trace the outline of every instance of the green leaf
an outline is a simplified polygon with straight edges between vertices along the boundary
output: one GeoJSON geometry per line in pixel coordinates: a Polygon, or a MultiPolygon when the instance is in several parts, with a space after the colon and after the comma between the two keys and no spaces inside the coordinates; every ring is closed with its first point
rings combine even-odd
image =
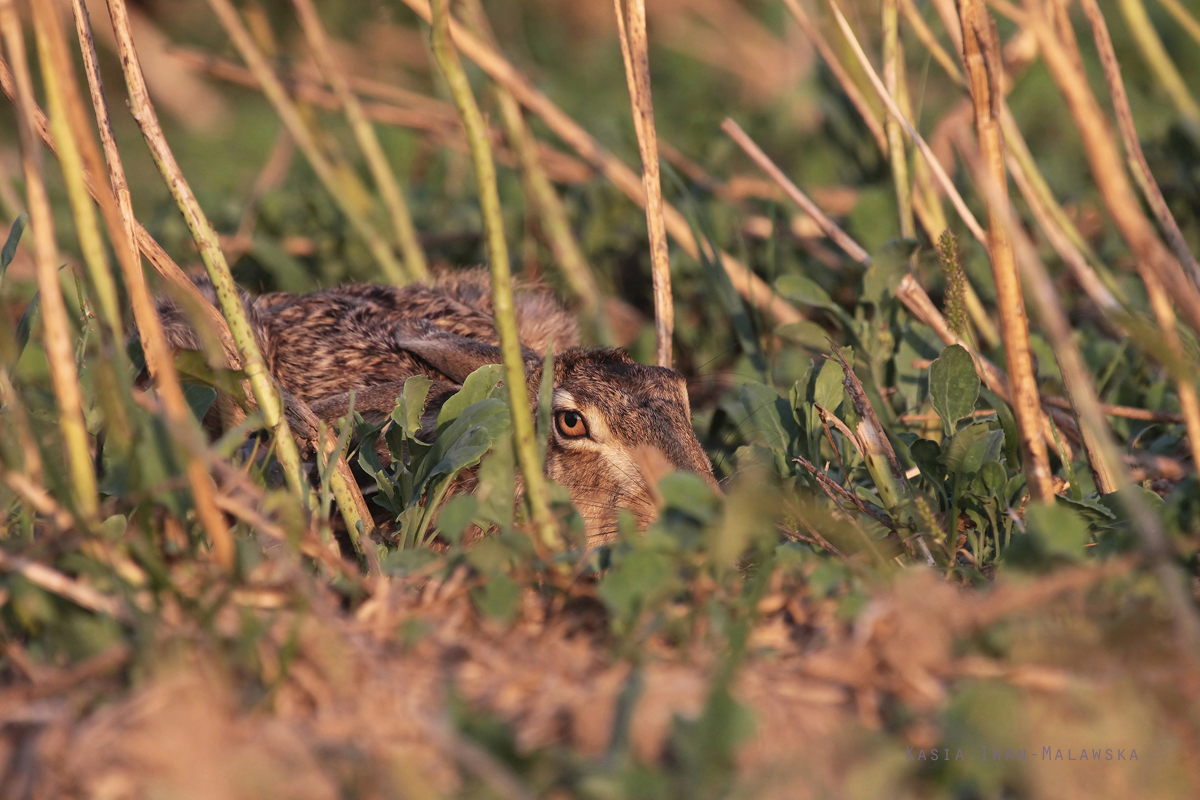
{"type": "Polygon", "coordinates": [[[988,422],[976,422],[960,431],[944,444],[940,460],[947,468],[951,475],[965,472],[964,467],[969,452],[976,443],[992,432],[988,422]]]}
{"type": "Polygon", "coordinates": [[[826,360],[822,366],[816,380],[813,396],[813,402],[830,412],[834,412],[842,402],[845,392],[844,384],[845,374],[841,365],[834,360],[826,360]]]}
{"type": "Polygon", "coordinates": [[[480,401],[494,396],[497,386],[503,377],[503,366],[498,364],[488,364],[480,367],[468,375],[459,391],[446,400],[439,413],[437,424],[439,435],[445,425],[460,415],[468,407],[480,401]]]}
{"type": "Polygon", "coordinates": [[[437,525],[440,535],[455,546],[459,544],[467,527],[476,516],[478,509],[478,502],[476,496],[472,494],[460,494],[447,501],[440,511],[437,518],[437,525]]]}
{"type": "Polygon", "coordinates": [[[244,404],[248,402],[243,390],[243,386],[247,376],[244,371],[215,368],[210,365],[202,352],[194,350],[180,350],[175,356],[175,367],[181,378],[200,385],[209,386],[232,395],[237,402],[244,404]]]}
{"type": "Polygon", "coordinates": [[[1086,545],[1090,537],[1087,525],[1075,511],[1065,505],[1034,503],[1028,509],[1026,515],[1027,532],[1036,535],[1047,554],[1076,559],[1083,557],[1086,545]]]}
{"type": "Polygon", "coordinates": [[[712,490],[696,473],[675,470],[662,478],[658,487],[665,506],[678,509],[702,522],[707,522],[715,518],[718,502],[712,490]]]}
{"type": "Polygon", "coordinates": [[[749,381],[742,386],[741,401],[747,415],[743,433],[749,438],[754,438],[753,434],[757,433],[773,451],[786,454],[791,444],[797,437],[799,432],[792,418],[791,410],[787,403],[774,388],[754,381],[749,381]]]}
{"type": "Polygon", "coordinates": [[[675,590],[676,578],[671,560],[665,554],[639,549],[627,555],[605,577],[600,583],[598,590],[599,597],[609,608],[617,619],[627,623],[631,622],[646,605],[658,599],[668,596],[675,590]]]}
{"type": "Polygon", "coordinates": [[[986,387],[980,387],[980,396],[995,412],[1005,434],[1005,457],[1010,469],[1021,470],[1021,462],[1019,448],[1019,441],[1015,419],[1012,410],[1001,398],[986,387]]]}
{"type": "Polygon", "coordinates": [[[967,451],[962,464],[961,470],[964,475],[976,474],[981,470],[984,464],[993,463],[998,459],[1004,440],[1004,434],[1002,430],[992,430],[973,443],[967,451]]]}
{"type": "Polygon", "coordinates": [[[947,436],[953,436],[958,421],[967,416],[973,411],[979,395],[980,383],[973,360],[968,352],[959,345],[951,345],[943,349],[939,357],[929,367],[929,384],[930,394],[935,410],[942,419],[944,430],[947,436]]]}
{"type": "MultiPolygon", "coordinates": [[[[425,375],[414,375],[406,379],[401,396],[397,400],[397,404],[391,415],[392,420],[410,437],[415,438],[420,431],[421,425],[420,418],[433,381],[425,375]]],[[[397,451],[393,448],[393,456],[397,455],[397,451]]]]}
{"type": "Polygon", "coordinates": [[[936,442],[926,439],[919,439],[909,447],[910,455],[924,477],[931,481],[937,490],[942,491],[945,477],[945,470],[941,462],[941,448],[936,442]]]}
{"type": "Polygon", "coordinates": [[[873,256],[871,264],[863,275],[863,287],[860,302],[874,304],[877,308],[894,295],[896,287],[907,271],[910,258],[920,245],[918,241],[911,239],[898,239],[887,242],[877,255],[873,256]]]}
{"type": "Polygon", "coordinates": [[[806,275],[794,273],[781,277],[776,283],[776,290],[783,296],[789,299],[811,307],[832,310],[841,310],[832,299],[826,290],[806,275]]]}
{"type": "Polygon", "coordinates": [[[217,392],[212,387],[183,382],[182,387],[185,399],[197,421],[202,421],[216,400],[217,392]]]}
{"type": "Polygon", "coordinates": [[[31,336],[34,318],[40,305],[40,293],[35,292],[28,306],[19,321],[16,330],[16,353],[13,363],[17,364],[31,336]]]}
{"type": "Polygon", "coordinates": [[[511,624],[519,609],[520,585],[510,577],[501,572],[490,576],[482,586],[472,590],[471,595],[476,606],[484,615],[505,625],[511,624]]]}
{"type": "Polygon", "coordinates": [[[28,214],[22,212],[14,222],[3,247],[0,251],[0,282],[1,284],[7,269],[14,258],[19,241],[28,223],[28,214]]]}

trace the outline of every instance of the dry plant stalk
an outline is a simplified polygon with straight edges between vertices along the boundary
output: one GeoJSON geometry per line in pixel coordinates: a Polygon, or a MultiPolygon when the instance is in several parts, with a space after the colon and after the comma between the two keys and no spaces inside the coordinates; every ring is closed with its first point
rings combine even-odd
{"type": "MultiPolygon", "coordinates": [[[[524,188],[530,203],[535,207],[551,249],[571,291],[581,300],[585,319],[590,323],[600,339],[606,338],[602,298],[593,273],[573,233],[565,207],[550,181],[540,160],[537,140],[527,126],[520,106],[509,90],[496,83],[495,94],[509,146],[517,157],[522,173],[524,188]]],[[[475,34],[495,48],[496,44],[480,0],[474,0],[467,4],[475,34]]]]}
{"type": "Polygon", "coordinates": [[[1181,27],[1200,45],[1200,22],[1177,0],[1159,0],[1159,2],[1172,16],[1181,27]]]}
{"type": "MultiPolygon", "coordinates": [[[[204,300],[203,296],[187,276],[145,229],[131,214],[127,219],[131,220],[137,247],[169,285],[171,293],[183,296],[192,307],[200,308],[213,324],[213,328],[228,355],[236,357],[236,348],[223,317],[219,311],[204,300]]],[[[47,116],[35,102],[32,106],[34,127],[44,146],[57,158],[58,150],[50,131],[47,116]]],[[[6,61],[0,58],[0,88],[15,107],[18,103],[15,79],[6,61]]],[[[84,173],[85,185],[93,199],[98,199],[98,182],[90,170],[84,173]]]]}
{"type": "Polygon", "coordinates": [[[1147,62],[1188,126],[1193,136],[1200,136],[1200,108],[1166,50],[1153,25],[1141,0],[1119,0],[1119,5],[1127,23],[1129,30],[1147,62]]]}
{"type": "MultiPolygon", "coordinates": [[[[1117,490],[1130,488],[1131,477],[1109,428],[1090,373],[1075,341],[1073,329],[1058,299],[1058,294],[1044,265],[1010,213],[1006,212],[1001,221],[1008,229],[1014,243],[1017,261],[1031,290],[1030,294],[1044,330],[1048,334],[1066,383],[1071,387],[1071,402],[1077,412],[1093,464],[1117,490]]],[[[1152,569],[1171,610],[1176,634],[1189,658],[1194,661],[1200,658],[1200,621],[1192,598],[1186,588],[1188,579],[1175,564],[1176,557],[1159,518],[1137,492],[1125,491],[1120,496],[1132,519],[1132,527],[1140,541],[1144,556],[1152,569]]]]}
{"type": "Polygon", "coordinates": [[[856,261],[864,265],[869,265],[871,261],[869,254],[828,217],[803,191],[798,188],[733,119],[727,117],[720,127],[784,192],[789,198],[814,219],[823,232],[856,261]]]}
{"type": "Polygon", "coordinates": [[[488,131],[473,95],[465,72],[459,60],[450,30],[449,0],[435,0],[432,12],[434,54],[461,116],[470,146],[477,182],[487,242],[492,284],[494,316],[509,394],[516,451],[533,523],[540,543],[552,552],[563,548],[558,529],[549,507],[545,479],[537,452],[537,447],[512,294],[512,279],[493,159],[488,139],[488,131]]]}
{"type": "MultiPolygon", "coordinates": [[[[903,238],[912,239],[916,236],[913,212],[912,188],[910,184],[907,153],[901,124],[895,116],[888,115],[885,120],[885,128],[889,145],[887,155],[891,167],[898,212],[900,233],[903,238]]],[[[891,97],[900,98],[904,75],[903,50],[899,38],[898,0],[882,0],[883,57],[884,85],[891,97]]]]}
{"type": "Polygon", "coordinates": [[[62,436],[72,493],[79,515],[93,521],[98,511],[97,485],[91,457],[89,437],[84,422],[81,391],[76,371],[68,315],[58,276],[58,255],[53,224],[53,216],[43,178],[41,147],[34,129],[34,96],[20,21],[13,0],[0,0],[0,29],[12,66],[17,98],[16,111],[27,204],[31,221],[43,326],[44,344],[58,407],[59,426],[62,436]]]}
{"type": "Polygon", "coordinates": [[[642,179],[646,202],[645,208],[648,226],[655,311],[656,360],[659,366],[671,367],[674,314],[668,249],[663,210],[656,128],[654,121],[648,58],[645,0],[614,0],[618,31],[632,107],[632,113],[643,166],[642,179]]]}
{"type": "MultiPolygon", "coordinates": [[[[482,43],[451,19],[450,33],[458,50],[473,61],[494,81],[509,90],[521,105],[541,118],[551,131],[603,174],[624,194],[641,207],[647,205],[642,181],[631,169],[601,146],[596,140],[537,89],[517,70],[496,52],[482,43]]],[[[780,325],[804,320],[804,316],[731,254],[721,251],[719,257],[734,287],[744,299],[780,325]]],[[[669,203],[664,203],[663,212],[666,230],[690,257],[698,260],[702,246],[708,253],[708,242],[698,244],[685,217],[669,203]]],[[[428,23],[432,18],[428,0],[402,0],[405,4],[428,23]]]]}
{"type": "Polygon", "coordinates": [[[1029,25],[1036,34],[1047,67],[1067,102],[1067,106],[1078,129],[1093,175],[1113,221],[1132,251],[1140,269],[1152,269],[1178,305],[1189,325],[1200,332],[1200,293],[1184,274],[1181,267],[1158,237],[1151,223],[1143,214],[1108,124],[1089,86],[1077,59],[1058,37],[1040,0],[1029,0],[1029,25]]]}
{"type": "Polygon", "coordinates": [[[362,106],[333,55],[328,37],[312,0],[293,0],[310,49],[325,79],[331,87],[345,111],[346,116],[391,218],[397,242],[403,255],[408,276],[416,280],[426,280],[429,275],[426,259],[402,191],[382,149],[371,122],[367,119],[362,106]]]}
{"type": "Polygon", "coordinates": [[[404,285],[416,277],[407,273],[397,260],[390,246],[365,216],[359,212],[338,177],[335,168],[325,154],[313,133],[290,98],[229,0],[208,0],[209,5],[284,125],[341,211],[364,242],[389,281],[397,285],[404,285]]]}
{"type": "Polygon", "coordinates": [[[140,64],[129,30],[129,19],[124,0],[107,0],[129,94],[131,112],[138,124],[160,171],[178,206],[199,249],[219,304],[237,348],[256,401],[267,426],[276,429],[276,454],[292,491],[301,500],[308,496],[300,471],[300,455],[281,408],[279,396],[248,322],[232,276],[214,230],[201,208],[167,143],[147,91],[140,64]]]}
{"type": "Polygon", "coordinates": [[[1124,83],[1105,19],[1096,0],[1080,0],[1091,25],[1096,45],[1109,87],[1120,134],[1131,169],[1148,204],[1153,211],[1175,255],[1190,274],[1194,283],[1200,286],[1200,266],[1189,249],[1177,222],[1172,214],[1150,169],[1140,144],[1124,83]]]}
{"type": "Polygon", "coordinates": [[[974,102],[977,134],[982,158],[981,175],[996,191],[989,193],[989,254],[993,269],[1008,371],[1010,377],[1023,465],[1031,499],[1037,502],[1054,502],[1054,493],[1047,449],[1039,433],[1040,421],[1039,389],[1033,369],[1028,326],[1022,289],[1009,235],[1004,220],[1008,210],[1007,181],[1004,162],[1004,146],[1000,123],[1003,69],[995,24],[982,0],[959,0],[964,49],[964,62],[971,96],[974,102]]]}
{"type": "Polygon", "coordinates": [[[817,50],[870,131],[881,153],[886,156],[888,149],[888,140],[883,126],[857,85],[842,64],[835,51],[810,17],[797,0],[783,0],[784,4],[817,50]]]}
{"type": "MultiPolygon", "coordinates": [[[[1077,49],[1058,38],[1036,0],[1029,0],[1031,7],[1030,22],[1041,44],[1046,64],[1065,97],[1081,136],[1092,171],[1110,214],[1132,251],[1160,327],[1173,356],[1179,360],[1184,353],[1176,326],[1176,317],[1170,306],[1173,299],[1194,330],[1200,331],[1200,293],[1156,233],[1153,226],[1143,213],[1132,188],[1108,124],[1083,74],[1077,49]]],[[[1178,376],[1177,390],[1186,419],[1192,453],[1200,453],[1200,402],[1193,382],[1186,376],[1178,376]]],[[[1122,116],[1118,99],[1118,119],[1122,116]]]]}
{"type": "Polygon", "coordinates": [[[905,116],[872,67],[848,22],[835,2],[831,0],[830,5],[834,16],[877,94],[883,102],[889,114],[899,121],[925,158],[942,188],[950,198],[956,210],[975,238],[987,248],[987,235],[970,210],[936,157],[929,145],[905,116]]]}
{"type": "MultiPolygon", "coordinates": [[[[194,508],[213,548],[214,559],[227,570],[233,566],[234,551],[229,529],[213,501],[214,488],[203,457],[203,444],[180,385],[137,256],[131,227],[127,226],[109,187],[100,181],[96,196],[115,252],[121,266],[147,362],[162,396],[169,430],[185,445],[185,469],[193,495],[194,508]]],[[[44,5],[34,11],[40,46],[44,49],[43,67],[65,179],[68,185],[81,243],[87,238],[98,244],[99,269],[110,277],[108,259],[85,184],[85,172],[100,174],[105,169],[99,152],[89,133],[90,121],[74,80],[68,48],[56,14],[44,5]]],[[[75,12],[85,64],[94,97],[104,104],[89,23],[81,0],[75,0],[75,12]]],[[[103,119],[100,128],[111,135],[106,105],[97,105],[97,119],[103,119]]],[[[116,356],[122,364],[124,336],[117,327],[116,356]]]]}

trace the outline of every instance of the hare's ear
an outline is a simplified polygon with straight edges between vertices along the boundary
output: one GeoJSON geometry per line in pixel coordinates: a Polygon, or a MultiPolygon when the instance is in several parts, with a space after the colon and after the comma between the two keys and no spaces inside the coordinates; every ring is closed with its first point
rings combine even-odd
{"type": "MultiPolygon", "coordinates": [[[[445,331],[425,321],[420,321],[425,324],[407,325],[395,333],[394,342],[398,347],[419,357],[453,381],[461,384],[469,374],[484,365],[502,363],[501,351],[499,347],[445,331]]],[[[522,347],[522,355],[527,372],[540,364],[540,357],[532,351],[522,347]]]]}

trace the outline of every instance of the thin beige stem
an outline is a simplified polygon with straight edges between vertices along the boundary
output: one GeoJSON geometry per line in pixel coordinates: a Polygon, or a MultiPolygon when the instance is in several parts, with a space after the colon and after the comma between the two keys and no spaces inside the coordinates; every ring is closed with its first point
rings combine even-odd
{"type": "Polygon", "coordinates": [[[645,0],[614,0],[618,31],[632,107],[632,112],[643,166],[642,180],[646,203],[645,209],[648,226],[655,312],[656,360],[659,366],[671,367],[674,315],[668,247],[666,236],[659,168],[657,137],[654,120],[648,58],[645,0]]]}
{"type": "MultiPolygon", "coordinates": [[[[107,157],[111,189],[102,182],[96,187],[96,201],[100,208],[126,285],[149,371],[162,398],[169,430],[185,446],[185,468],[198,517],[213,547],[214,557],[226,570],[233,566],[234,550],[230,531],[214,502],[214,487],[206,466],[205,446],[183,393],[156,309],[145,280],[136,248],[131,201],[119,152],[116,147],[96,55],[89,17],[82,0],[73,0],[76,29],[90,88],[94,111],[107,157]]],[[[83,103],[76,97],[72,126],[81,144],[82,162],[68,170],[64,149],[64,170],[100,174],[106,169],[88,129],[83,103]]]]}
{"type": "Polygon", "coordinates": [[[299,452],[281,409],[279,397],[256,341],[216,234],[185,178],[166,140],[149,96],[130,32],[125,0],[107,0],[129,94],[131,111],[140,128],[158,167],[198,246],[220,307],[236,345],[256,401],[267,425],[275,430],[277,456],[291,489],[299,499],[308,495],[301,476],[299,452]]]}
{"type": "Polygon", "coordinates": [[[883,125],[855,82],[841,62],[833,48],[818,27],[797,0],[783,0],[784,4],[817,50],[837,80],[872,135],[880,152],[886,156],[888,150],[888,143],[883,125]]]}
{"type": "Polygon", "coordinates": [[[1184,273],[1179,263],[1159,238],[1153,226],[1143,213],[1108,123],[1091,90],[1077,56],[1057,35],[1040,0],[1028,0],[1030,26],[1037,35],[1044,62],[1063,95],[1081,137],[1093,176],[1115,225],[1127,243],[1139,264],[1154,271],[1190,326],[1200,332],[1200,292],[1184,273]]]}
{"type": "MultiPolygon", "coordinates": [[[[1006,215],[1006,224],[1013,239],[1017,260],[1030,289],[1029,295],[1053,347],[1064,378],[1072,387],[1071,401],[1077,410],[1082,430],[1086,431],[1090,445],[1089,456],[1099,462],[1118,490],[1130,487],[1131,477],[1109,428],[1092,379],[1075,339],[1073,329],[1058,299],[1058,294],[1043,264],[1013,218],[1006,215]]],[[[1140,494],[1126,491],[1121,493],[1121,498],[1132,519],[1131,528],[1140,541],[1143,554],[1153,570],[1171,611],[1176,634],[1184,650],[1193,662],[1200,656],[1200,622],[1191,593],[1185,589],[1189,580],[1176,565],[1174,549],[1167,538],[1158,515],[1153,512],[1140,494]]]]}
{"type": "Polygon", "coordinates": [[[1110,90],[1119,130],[1126,154],[1143,195],[1154,214],[1173,253],[1191,276],[1193,282],[1200,286],[1200,266],[1191,252],[1175,219],[1149,167],[1140,143],[1121,72],[1104,16],[1095,0],[1080,0],[1091,25],[1100,58],[1110,90]]]}
{"type": "Polygon", "coordinates": [[[465,72],[459,60],[451,34],[449,0],[436,0],[432,12],[434,54],[461,116],[471,148],[485,227],[492,281],[494,317],[501,350],[511,408],[516,451],[533,523],[540,543],[552,552],[562,549],[562,542],[548,503],[545,479],[537,452],[533,420],[515,315],[509,259],[491,149],[488,142],[487,129],[474,98],[465,72]]]}
{"type": "Polygon", "coordinates": [[[1054,492],[1047,448],[1039,433],[1040,423],[1039,387],[1033,368],[1028,325],[1022,288],[1005,220],[1008,211],[1007,180],[1004,162],[1004,146],[1000,123],[1000,112],[1002,100],[1002,63],[995,23],[982,0],[960,0],[959,6],[964,45],[964,62],[971,96],[974,102],[977,134],[982,158],[980,178],[991,183],[995,191],[989,194],[989,250],[996,287],[1008,371],[1012,384],[1014,406],[1024,470],[1031,499],[1036,502],[1054,502],[1054,492]]]}
{"type": "MultiPolygon", "coordinates": [[[[123,207],[122,213],[128,227],[132,226],[138,249],[142,252],[159,274],[169,283],[172,292],[182,293],[194,307],[201,308],[219,337],[228,356],[236,360],[236,347],[224,319],[219,311],[206,301],[195,285],[137,220],[133,218],[131,206],[127,214],[123,207]]],[[[57,158],[58,151],[49,129],[48,119],[42,109],[33,103],[34,127],[44,146],[57,158]]],[[[15,79],[7,62],[0,58],[0,87],[14,106],[18,103],[15,79]]],[[[96,176],[89,170],[84,175],[87,188],[93,199],[98,199],[98,185],[96,176]]]]}
{"type": "Polygon", "coordinates": [[[1195,137],[1200,134],[1200,106],[1192,96],[1183,78],[1169,56],[1150,19],[1142,0],[1119,0],[1119,5],[1127,23],[1129,30],[1147,62],[1195,137]]]}
{"type": "Polygon", "coordinates": [[[1200,44],[1200,22],[1177,0],[1159,0],[1159,2],[1198,44],[1200,44]]]}
{"type": "MultiPolygon", "coordinates": [[[[585,317],[601,341],[606,339],[603,300],[592,270],[573,233],[566,209],[539,159],[537,141],[527,126],[520,106],[509,90],[497,83],[496,96],[509,145],[516,155],[521,168],[526,194],[536,210],[553,254],[572,292],[581,300],[585,317]]],[[[496,44],[481,3],[474,0],[469,5],[475,34],[495,48],[496,44]]]]}
{"type": "Polygon", "coordinates": [[[229,0],[208,0],[209,4],[241,57],[256,79],[265,95],[339,209],[362,239],[387,278],[397,285],[403,285],[412,279],[397,260],[389,245],[365,216],[359,211],[313,133],[290,98],[229,0]]]}
{"type": "Polygon", "coordinates": [[[0,27],[12,67],[17,97],[17,120],[23,172],[33,240],[42,317],[44,344],[57,403],[59,428],[62,435],[72,495],[81,516],[93,520],[98,510],[97,485],[90,452],[90,440],[84,421],[81,390],[76,372],[69,320],[58,276],[58,256],[52,212],[43,177],[41,148],[33,124],[35,102],[21,26],[13,0],[0,0],[0,27]]]}
{"type": "Polygon", "coordinates": [[[352,130],[390,215],[396,239],[402,253],[408,274],[416,280],[425,280],[430,276],[426,260],[404,195],[382,149],[375,132],[349,82],[333,55],[329,40],[312,0],[293,0],[310,48],[322,73],[344,109],[352,130]]]}
{"type": "Polygon", "coordinates": [[[831,1],[831,8],[837,21],[874,88],[890,114],[902,124],[906,131],[925,157],[943,190],[948,195],[963,221],[976,239],[986,247],[987,243],[987,235],[964,201],[930,147],[907,119],[874,70],[861,46],[837,4],[831,1]]]}
{"type": "Polygon", "coordinates": [[[789,198],[814,219],[823,232],[856,261],[864,265],[869,265],[871,261],[869,254],[826,215],[804,192],[798,188],[733,119],[727,117],[721,125],[722,130],[780,187],[789,198]]]}
{"type": "Polygon", "coordinates": [[[965,86],[965,80],[956,62],[943,47],[925,21],[915,4],[914,0],[901,0],[904,15],[916,36],[952,80],[961,86],[965,86]]]}
{"type": "MultiPolygon", "coordinates": [[[[1176,361],[1186,363],[1184,347],[1177,326],[1177,320],[1171,300],[1154,274],[1148,270],[1142,270],[1142,276],[1152,308],[1169,350],[1176,361]]],[[[1194,463],[1200,470],[1200,398],[1198,400],[1193,368],[1188,370],[1188,374],[1176,375],[1176,389],[1186,426],[1194,463]]]]}
{"type": "MultiPolygon", "coordinates": [[[[450,31],[455,45],[461,53],[476,63],[490,78],[508,89],[523,106],[541,118],[553,133],[602,173],[623,193],[642,208],[646,206],[645,191],[640,178],[626,165],[610,153],[580,126],[564,113],[508,62],[451,19],[450,31]]],[[[780,325],[802,321],[804,317],[736,258],[727,252],[711,253],[707,242],[698,244],[685,217],[669,203],[664,203],[663,212],[666,230],[692,259],[699,259],[701,246],[713,261],[718,256],[734,287],[742,297],[780,325]]],[[[402,0],[427,23],[432,19],[427,0],[402,0]]]]}
{"type": "MultiPolygon", "coordinates": [[[[891,168],[898,212],[900,233],[905,239],[913,239],[916,235],[907,154],[902,127],[897,117],[889,115],[885,120],[885,129],[889,143],[888,156],[891,168]]],[[[882,0],[883,58],[884,84],[891,97],[900,98],[903,81],[903,51],[899,38],[898,0],[882,0]]]]}
{"type": "Polygon", "coordinates": [[[71,63],[64,45],[57,11],[47,4],[32,5],[34,29],[52,133],[61,155],[64,182],[68,200],[76,226],[76,234],[98,308],[101,325],[103,347],[119,364],[124,358],[123,350],[124,332],[116,284],[113,278],[106,246],[98,226],[94,207],[88,195],[82,170],[82,163],[67,106],[79,104],[78,92],[71,78],[71,63]]]}

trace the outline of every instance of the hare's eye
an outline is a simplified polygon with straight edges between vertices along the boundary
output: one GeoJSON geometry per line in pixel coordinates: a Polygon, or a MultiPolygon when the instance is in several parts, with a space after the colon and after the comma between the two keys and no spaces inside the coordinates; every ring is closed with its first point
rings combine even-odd
{"type": "Polygon", "coordinates": [[[573,410],[558,411],[555,416],[555,422],[559,434],[566,438],[573,439],[582,438],[588,436],[588,430],[582,414],[573,410]]]}

